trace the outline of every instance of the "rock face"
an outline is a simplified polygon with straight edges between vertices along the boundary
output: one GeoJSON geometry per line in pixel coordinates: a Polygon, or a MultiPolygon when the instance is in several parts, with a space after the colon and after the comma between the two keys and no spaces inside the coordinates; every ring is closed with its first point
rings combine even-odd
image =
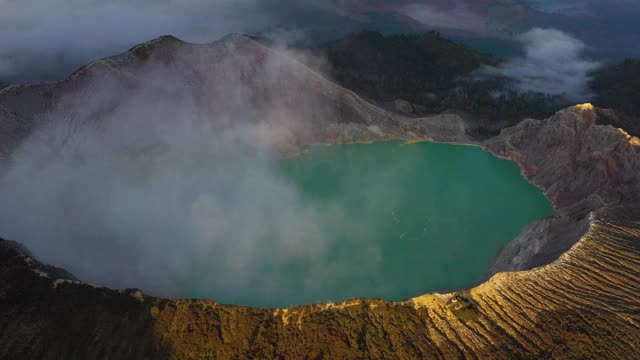
{"type": "Polygon", "coordinates": [[[249,123],[265,122],[285,130],[290,135],[285,142],[292,146],[311,143],[369,141],[390,138],[408,138],[423,139],[427,132],[442,142],[464,137],[464,119],[458,115],[436,116],[418,121],[391,114],[370,104],[355,94],[329,81],[284,53],[272,50],[242,35],[230,35],[214,43],[205,45],[188,44],[170,36],[165,36],[133,48],[125,54],[94,62],[78,70],[67,79],[56,83],[8,86],[0,91],[0,158],[6,158],[23,139],[51,121],[50,112],[63,113],[65,118],[91,117],[97,122],[118,110],[118,104],[137,100],[133,96],[143,95],[146,101],[168,102],[188,99],[199,113],[211,118],[240,118],[249,123]],[[263,118],[265,113],[274,113],[278,119],[263,118]],[[91,113],[82,113],[83,109],[91,109],[91,113]]]}
{"type": "Polygon", "coordinates": [[[503,130],[500,135],[486,142],[486,148],[497,156],[514,160],[521,166],[523,174],[529,181],[545,190],[545,194],[556,210],[556,214],[551,218],[541,220],[527,227],[521,236],[504,249],[493,266],[494,271],[527,269],[548,263],[572,246],[578,236],[586,231],[590,223],[588,215],[594,212],[605,214],[614,211],[631,212],[638,205],[640,159],[638,154],[640,142],[637,137],[631,137],[624,130],[607,126],[596,125],[599,112],[590,103],[561,111],[550,119],[542,121],[529,119],[514,127],[503,130]]]}
{"type": "Polygon", "coordinates": [[[413,113],[413,108],[411,104],[408,101],[400,99],[398,99],[394,101],[394,106],[396,110],[402,113],[409,114],[413,113]]]}
{"type": "MultiPolygon", "coordinates": [[[[421,118],[405,118],[385,112],[283,55],[241,36],[230,36],[215,44],[198,46],[183,43],[174,38],[162,38],[136,47],[126,54],[88,65],[63,82],[28,86],[11,86],[0,91],[0,152],[6,160],[23,139],[51,120],[46,113],[66,107],[64,98],[97,93],[96,85],[107,81],[117,89],[101,109],[106,114],[129,90],[140,86],[137,74],[152,65],[171,70],[174,87],[194,94],[202,111],[235,113],[247,108],[247,103],[235,103],[220,78],[243,83],[241,98],[251,100],[250,109],[278,105],[290,115],[282,126],[292,131],[283,141],[292,147],[315,142],[350,142],[392,138],[457,142],[483,146],[488,152],[518,162],[526,179],[543,189],[557,211],[555,215],[530,225],[498,255],[484,283],[467,291],[450,294],[429,294],[397,303],[373,299],[356,299],[343,302],[282,309],[257,309],[221,304],[208,300],[178,300],[149,297],[136,290],[117,291],[78,282],[68,273],[41,264],[16,244],[0,240],[0,358],[84,359],[317,358],[598,358],[640,359],[640,198],[640,140],[614,127],[598,125],[606,112],[584,104],[564,110],[545,120],[527,120],[483,142],[467,134],[471,120],[452,114],[421,118]]],[[[152,96],[167,96],[162,87],[152,96]]]]}

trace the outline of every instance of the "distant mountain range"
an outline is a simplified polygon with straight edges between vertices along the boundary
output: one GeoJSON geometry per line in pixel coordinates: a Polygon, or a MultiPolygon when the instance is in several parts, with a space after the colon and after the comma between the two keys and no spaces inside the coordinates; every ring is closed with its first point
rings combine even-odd
{"type": "Polygon", "coordinates": [[[62,21],[47,22],[42,9],[15,12],[35,23],[27,33],[19,31],[12,33],[9,21],[23,21],[18,17],[5,17],[7,30],[2,32],[0,59],[0,83],[23,83],[60,80],[86,62],[125,50],[140,40],[167,34],[177,35],[196,43],[205,43],[213,40],[223,33],[240,32],[273,38],[290,45],[314,46],[343,37],[345,34],[367,30],[390,34],[420,33],[436,30],[448,38],[480,52],[504,58],[522,55],[522,46],[517,40],[519,35],[535,28],[553,28],[563,31],[585,43],[592,58],[616,60],[640,56],[640,1],[622,0],[551,1],[547,0],[402,0],[394,1],[372,0],[262,0],[254,7],[240,7],[238,14],[244,14],[228,24],[211,25],[218,14],[208,6],[190,8],[192,12],[171,13],[171,6],[149,13],[132,14],[127,22],[118,25],[113,32],[109,24],[119,18],[113,14],[102,18],[97,10],[85,5],[82,10],[95,17],[95,25],[105,29],[105,33],[98,36],[93,33],[83,34],[69,9],[62,9],[59,14],[62,21]],[[69,23],[61,28],[58,24],[65,22],[69,23]],[[172,22],[165,22],[165,17],[171,18],[172,22]],[[137,26],[149,22],[148,26],[137,26]]]}

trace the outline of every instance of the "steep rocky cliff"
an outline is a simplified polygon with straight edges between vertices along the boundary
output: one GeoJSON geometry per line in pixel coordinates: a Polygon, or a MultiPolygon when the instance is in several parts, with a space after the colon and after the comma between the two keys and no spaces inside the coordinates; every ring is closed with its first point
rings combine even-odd
{"type": "MultiPolygon", "coordinates": [[[[0,358],[86,359],[293,358],[615,358],[625,359],[640,358],[640,209],[638,195],[640,188],[640,140],[616,128],[599,124],[607,112],[585,104],[567,109],[546,120],[526,120],[483,142],[467,134],[471,120],[453,114],[409,119],[379,109],[278,52],[265,48],[242,36],[231,36],[215,44],[199,46],[181,43],[176,38],[163,38],[134,48],[127,54],[91,64],[60,83],[8,87],[0,91],[0,150],[7,161],[20,142],[53,118],[47,114],[62,109],[71,115],[78,111],[64,101],[81,95],[85,104],[100,100],[93,117],[100,119],[140,85],[140,73],[160,66],[163,72],[171,68],[172,86],[199,98],[198,109],[212,113],[233,113],[280,105],[290,121],[278,125],[291,131],[276,144],[289,151],[307,143],[368,141],[388,138],[458,142],[482,146],[495,155],[516,161],[527,179],[544,190],[556,210],[555,215],[532,224],[497,256],[485,282],[471,289],[450,294],[429,294],[397,303],[373,299],[356,299],[343,302],[281,309],[258,309],[220,304],[210,300],[178,300],[150,297],[137,290],[118,291],[81,283],[62,270],[43,265],[14,243],[0,241],[0,358]],[[251,99],[251,104],[237,103],[229,96],[226,78],[242,84],[242,99],[251,99]],[[97,96],[106,80],[113,89],[108,100],[97,96]]],[[[153,87],[157,99],[175,95],[161,86],[153,87]]]]}

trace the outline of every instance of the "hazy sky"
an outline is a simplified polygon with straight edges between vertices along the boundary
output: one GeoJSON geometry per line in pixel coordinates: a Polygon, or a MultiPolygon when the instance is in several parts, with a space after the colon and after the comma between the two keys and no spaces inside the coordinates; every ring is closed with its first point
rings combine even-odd
{"type": "Polygon", "coordinates": [[[194,42],[210,42],[230,32],[251,32],[264,26],[269,22],[271,8],[263,7],[260,0],[55,0],[0,0],[0,79],[17,79],[25,81],[37,81],[43,78],[59,78],[61,73],[67,73],[89,61],[122,52],[134,45],[167,34],[173,35],[194,42]]]}
{"type": "MultiPolygon", "coordinates": [[[[57,1],[37,0],[0,0],[0,82],[31,82],[60,79],[89,61],[122,52],[134,45],[165,34],[171,34],[191,42],[210,42],[230,32],[254,32],[270,28],[270,35],[286,39],[304,39],[304,29],[282,29],[278,27],[288,22],[279,15],[288,2],[249,0],[115,0],[111,1],[91,0],[61,0],[57,1]]],[[[581,92],[585,71],[593,66],[583,58],[584,49],[596,53],[600,45],[577,40],[579,36],[570,32],[547,31],[534,30],[515,39],[526,52],[525,59],[510,59],[505,74],[527,79],[525,86],[535,89],[559,89],[553,84],[549,87],[547,81],[535,81],[533,69],[544,79],[558,75],[562,78],[560,91],[581,92]]],[[[412,3],[404,1],[398,10],[427,25],[484,33],[490,20],[478,12],[479,6],[462,0],[456,0],[444,6],[439,2],[424,1],[412,3]]],[[[576,2],[570,1],[561,3],[571,7],[576,2]]],[[[536,1],[538,5],[545,6],[546,2],[536,1]]]]}

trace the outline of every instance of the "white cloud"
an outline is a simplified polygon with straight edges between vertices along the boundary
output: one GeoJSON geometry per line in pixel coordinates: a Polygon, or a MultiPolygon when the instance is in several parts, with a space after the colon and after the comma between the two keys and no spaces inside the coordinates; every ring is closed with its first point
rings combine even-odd
{"type": "Polygon", "coordinates": [[[481,70],[481,74],[499,75],[514,79],[518,89],[524,92],[530,91],[556,95],[563,95],[573,101],[584,100],[589,97],[588,84],[591,72],[599,67],[599,63],[586,58],[584,52],[586,45],[579,40],[561,31],[553,29],[543,29],[537,28],[519,36],[518,40],[524,48],[524,56],[509,59],[498,68],[486,67],[481,70]]]}

